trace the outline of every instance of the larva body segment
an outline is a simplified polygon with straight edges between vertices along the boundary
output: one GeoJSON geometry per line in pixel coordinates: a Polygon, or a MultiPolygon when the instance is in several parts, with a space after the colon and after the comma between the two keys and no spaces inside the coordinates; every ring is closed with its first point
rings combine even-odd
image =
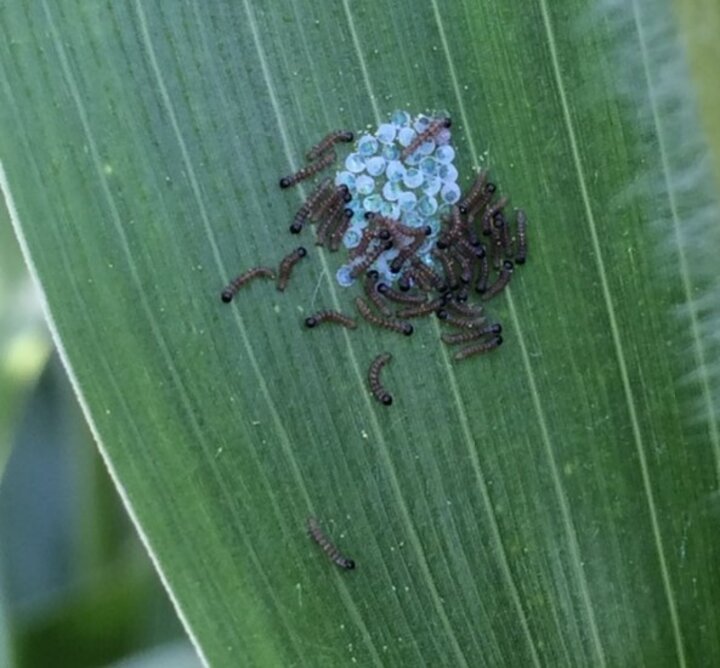
{"type": "Polygon", "coordinates": [[[375,358],[370,364],[368,372],[368,380],[371,391],[376,400],[384,405],[388,406],[392,404],[392,396],[384,387],[381,382],[380,377],[382,369],[387,363],[391,361],[392,357],[390,353],[382,353],[375,358]]]}
{"type": "Polygon", "coordinates": [[[310,536],[323,550],[330,560],[338,566],[346,570],[351,570],[355,568],[355,561],[343,555],[338,549],[323,532],[314,518],[308,518],[307,523],[307,529],[310,536]]]}
{"type": "Polygon", "coordinates": [[[408,336],[413,334],[414,328],[410,323],[391,319],[375,314],[365,300],[361,297],[356,297],[355,302],[356,306],[362,317],[373,325],[408,336]]]}
{"type": "Polygon", "coordinates": [[[307,152],[306,157],[308,161],[313,161],[315,160],[330,149],[337,143],[341,142],[346,143],[353,141],[354,137],[354,133],[346,130],[342,130],[338,131],[334,131],[329,133],[307,152]]]}
{"type": "Polygon", "coordinates": [[[468,346],[455,353],[454,358],[456,361],[460,361],[469,357],[486,353],[500,346],[503,341],[502,336],[499,335],[488,341],[479,342],[468,346]]]}
{"type": "Polygon", "coordinates": [[[223,290],[221,294],[221,300],[225,303],[230,303],[237,292],[247,283],[256,278],[275,278],[275,273],[273,269],[266,267],[256,267],[250,269],[233,279],[223,290]]]}
{"type": "Polygon", "coordinates": [[[315,313],[305,319],[305,325],[309,328],[313,328],[325,322],[329,322],[344,326],[349,329],[357,329],[357,322],[352,318],[334,310],[323,310],[315,313]]]}
{"type": "Polygon", "coordinates": [[[300,246],[283,258],[280,263],[278,272],[277,289],[279,291],[284,291],[287,286],[294,265],[307,255],[307,251],[304,247],[300,246]]]}
{"type": "Polygon", "coordinates": [[[285,189],[291,187],[304,180],[307,180],[328,167],[335,161],[336,155],[333,150],[321,156],[318,160],[306,166],[294,173],[281,178],[279,182],[280,188],[285,189]]]}

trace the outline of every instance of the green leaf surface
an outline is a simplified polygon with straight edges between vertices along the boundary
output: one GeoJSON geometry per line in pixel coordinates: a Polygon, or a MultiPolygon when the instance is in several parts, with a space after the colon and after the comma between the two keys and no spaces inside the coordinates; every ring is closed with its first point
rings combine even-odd
{"type": "Polygon", "coordinates": [[[38,2],[0,4],[0,150],[3,192],[46,297],[56,337],[114,477],[206,662],[224,665],[710,665],[720,661],[717,486],[720,467],[716,347],[718,292],[712,290],[719,232],[707,223],[716,210],[667,5],[639,0],[612,7],[579,0],[521,2],[344,0],[336,2],[38,2]],[[220,287],[240,269],[276,261],[297,243],[285,230],[304,192],[280,192],[276,179],[301,164],[304,151],[330,128],[375,126],[397,108],[450,111],[461,173],[467,183],[480,163],[531,219],[531,260],[492,309],[507,333],[501,350],[468,363],[453,363],[433,321],[421,321],[411,340],[371,328],[303,330],[300,318],[317,307],[349,310],[357,288],[341,289],[333,277],[342,260],[313,247],[283,295],[261,281],[250,286],[230,308],[217,299],[220,287]],[[336,570],[304,535],[307,516],[314,515],[359,566],[353,573],[336,570]],[[397,399],[388,410],[371,400],[364,379],[370,359],[385,349],[395,356],[384,377],[397,399]]]}

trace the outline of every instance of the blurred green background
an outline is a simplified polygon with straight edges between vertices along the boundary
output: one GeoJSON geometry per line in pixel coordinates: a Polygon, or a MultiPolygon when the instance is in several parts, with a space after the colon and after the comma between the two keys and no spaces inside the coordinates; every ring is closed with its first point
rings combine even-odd
{"type": "MultiPolygon", "coordinates": [[[[26,272],[6,211],[0,201],[0,667],[95,666],[170,666],[182,668],[200,665],[145,552],[130,523],[90,435],[44,323],[39,298],[26,272]]],[[[720,61],[720,4],[712,0],[678,0],[678,18],[685,35],[705,128],[716,159],[720,154],[720,90],[718,68],[720,61]]]]}

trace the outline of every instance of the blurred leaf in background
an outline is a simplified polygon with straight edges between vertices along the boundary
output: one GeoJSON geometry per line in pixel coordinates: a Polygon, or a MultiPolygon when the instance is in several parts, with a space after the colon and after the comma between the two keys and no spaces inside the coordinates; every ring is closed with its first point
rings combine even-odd
{"type": "Polygon", "coordinates": [[[180,626],[146,554],[126,516],[97,453],[58,358],[53,358],[28,402],[14,437],[14,446],[0,491],[0,563],[3,567],[5,613],[14,634],[14,651],[17,668],[30,668],[63,665],[78,667],[100,666],[182,637],[180,626]]]}

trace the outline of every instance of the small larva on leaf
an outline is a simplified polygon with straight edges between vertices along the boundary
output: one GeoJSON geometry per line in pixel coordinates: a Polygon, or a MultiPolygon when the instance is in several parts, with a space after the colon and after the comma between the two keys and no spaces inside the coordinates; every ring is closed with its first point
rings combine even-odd
{"type": "Polygon", "coordinates": [[[355,300],[356,307],[364,319],[376,326],[408,336],[413,334],[414,328],[410,323],[391,319],[375,314],[365,300],[361,297],[357,297],[355,300]]]}
{"type": "Polygon", "coordinates": [[[336,159],[336,155],[334,151],[330,151],[322,156],[316,161],[306,166],[294,173],[281,178],[279,182],[280,188],[285,189],[293,186],[302,181],[310,178],[324,169],[330,166],[336,159]]]}
{"type": "Polygon", "coordinates": [[[315,313],[307,317],[304,322],[307,328],[313,328],[325,322],[329,322],[341,325],[349,329],[357,329],[357,322],[352,318],[334,310],[323,310],[315,313]]]}
{"type": "Polygon", "coordinates": [[[368,382],[373,395],[377,401],[387,406],[391,405],[393,400],[391,394],[385,389],[380,380],[380,374],[384,366],[391,361],[392,357],[390,353],[382,353],[375,358],[370,364],[368,372],[368,382]]]}
{"type": "Polygon", "coordinates": [[[337,143],[341,142],[346,143],[352,142],[354,138],[354,134],[352,131],[343,130],[339,131],[334,131],[329,133],[308,151],[306,155],[307,160],[311,161],[315,160],[331,148],[337,143]]]}
{"type": "Polygon", "coordinates": [[[346,570],[351,570],[355,568],[355,561],[343,555],[324,533],[320,528],[317,522],[314,518],[307,518],[307,524],[308,534],[323,550],[330,560],[338,566],[346,570]]]}
{"type": "Polygon", "coordinates": [[[235,295],[239,290],[243,286],[253,279],[261,277],[275,279],[275,273],[273,269],[266,267],[255,267],[234,278],[224,289],[221,294],[221,300],[225,303],[230,303],[235,295]]]}
{"type": "Polygon", "coordinates": [[[479,342],[468,346],[455,353],[454,358],[457,362],[471,356],[486,353],[500,346],[503,341],[502,336],[499,335],[488,341],[479,342]]]}
{"type": "Polygon", "coordinates": [[[300,246],[283,258],[280,263],[278,272],[277,289],[279,291],[284,291],[287,286],[294,265],[307,255],[307,251],[304,247],[300,246]]]}

